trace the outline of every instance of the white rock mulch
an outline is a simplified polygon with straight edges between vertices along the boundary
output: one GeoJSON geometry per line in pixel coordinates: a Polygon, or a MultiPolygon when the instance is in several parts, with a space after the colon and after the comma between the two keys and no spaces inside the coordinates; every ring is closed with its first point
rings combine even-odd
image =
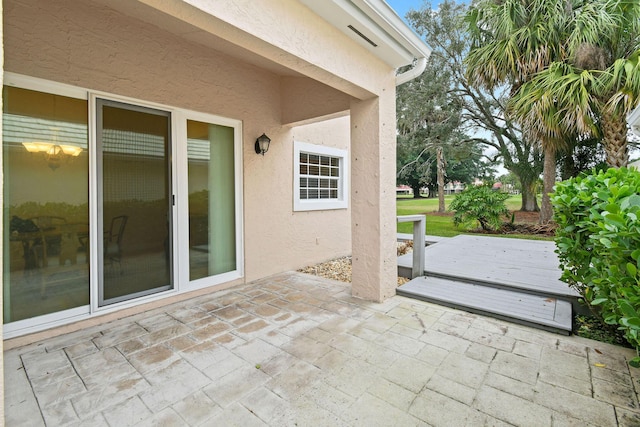
{"type": "MultiPolygon", "coordinates": [[[[351,283],[352,277],[352,269],[351,256],[339,258],[315,265],[305,267],[297,271],[304,273],[315,275],[322,277],[349,283],[351,283]]],[[[397,242],[397,252],[398,256],[411,252],[412,252],[413,242],[409,241],[407,242],[397,242]]],[[[402,277],[398,277],[398,286],[408,282],[408,279],[402,277]]]]}

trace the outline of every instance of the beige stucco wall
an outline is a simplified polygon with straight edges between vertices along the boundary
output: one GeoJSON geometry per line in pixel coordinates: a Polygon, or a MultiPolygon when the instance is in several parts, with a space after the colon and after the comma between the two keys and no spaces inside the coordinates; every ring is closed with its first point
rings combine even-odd
{"type": "Polygon", "coordinates": [[[638,137],[640,137],[640,105],[639,105],[631,112],[627,118],[627,122],[631,127],[632,132],[638,137]]]}
{"type": "MultiPolygon", "coordinates": [[[[58,0],[52,3],[36,0],[4,0],[5,70],[123,96],[242,120],[243,152],[245,275],[248,281],[352,252],[359,255],[354,267],[354,294],[379,301],[392,294],[395,284],[395,109],[394,71],[295,0],[223,0],[211,1],[119,0],[58,0]],[[293,140],[351,149],[352,170],[362,175],[353,181],[351,195],[353,209],[317,212],[293,212],[293,140]],[[256,155],[253,148],[255,138],[264,132],[272,138],[271,148],[265,156],[256,155]],[[351,115],[328,122],[293,126],[323,116],[334,116],[351,108],[351,115]]],[[[148,305],[105,316],[110,319],[142,310],[148,305]]],[[[58,332],[75,330],[82,325],[69,325],[58,332]]],[[[97,317],[88,323],[101,322],[97,317]]]]}
{"type": "MultiPolygon", "coordinates": [[[[352,262],[352,292],[354,296],[380,302],[394,295],[397,285],[396,230],[396,210],[395,173],[396,169],[395,118],[395,97],[382,96],[374,99],[362,101],[353,101],[351,106],[352,212],[351,216],[353,257],[352,262]],[[366,141],[375,141],[372,145],[366,141]]],[[[387,85],[385,91],[395,93],[395,83],[392,77],[381,81],[387,85]]]]}
{"type": "MultiPolygon", "coordinates": [[[[379,301],[392,294],[395,284],[395,148],[394,71],[295,0],[55,0],[4,0],[4,15],[4,70],[157,103],[228,117],[243,121],[243,153],[245,274],[247,281],[351,252],[351,242],[354,254],[354,295],[379,301]],[[292,212],[293,140],[349,148],[353,170],[358,176],[352,179],[350,209],[320,212],[292,212]],[[256,137],[265,131],[273,140],[267,156],[257,156],[252,148],[256,137]],[[351,115],[320,124],[293,125],[350,109],[351,115]]],[[[103,322],[191,296],[185,294],[64,327],[9,341],[9,347],[103,322]]],[[[0,386],[0,418],[3,414],[3,390],[0,386]]],[[[190,295],[208,293],[205,288],[190,295]]]]}
{"type": "MultiPolygon", "coordinates": [[[[309,259],[324,260],[350,254],[351,250],[351,208],[321,211],[291,212],[293,226],[289,232],[288,241],[301,252],[303,264],[309,265],[309,259]],[[306,229],[312,224],[311,229],[306,229]],[[304,240],[298,239],[303,236],[304,240]]],[[[350,150],[350,118],[346,116],[312,124],[300,126],[291,129],[292,141],[296,141],[348,150],[350,150]]],[[[293,201],[289,199],[289,209],[292,209],[293,201]]],[[[351,175],[349,170],[346,175],[351,175]]],[[[290,151],[293,153],[293,146],[290,151]]]]}
{"type": "MultiPolygon", "coordinates": [[[[290,128],[282,125],[282,113],[290,98],[293,105],[305,98],[331,100],[337,109],[345,108],[348,97],[322,84],[284,77],[161,30],[153,26],[91,2],[64,0],[53,2],[29,0],[19,2],[5,1],[5,31],[6,59],[5,70],[153,102],[215,114],[243,121],[244,154],[244,214],[246,279],[250,280],[350,252],[349,214],[347,210],[292,213],[292,160],[294,139],[343,147],[348,146],[349,130],[348,119],[343,118],[321,130],[315,125],[290,128]],[[264,132],[272,138],[271,148],[265,157],[256,155],[253,148],[255,138],[264,132]]],[[[353,73],[373,90],[374,85],[370,77],[362,77],[359,69],[349,71],[345,64],[325,58],[342,74],[353,73]]],[[[303,50],[302,43],[313,34],[308,29],[302,40],[297,40],[289,34],[279,34],[291,42],[291,50],[303,50]]],[[[313,116],[313,105],[307,106],[301,119],[313,116]]],[[[318,105],[318,114],[330,113],[325,102],[318,105]]],[[[295,1],[295,10],[303,14],[311,13],[295,1]]],[[[369,59],[370,75],[380,64],[369,59]]],[[[256,5],[264,2],[245,2],[243,13],[249,13],[249,3],[256,5]]],[[[327,31],[326,23],[312,24],[308,27],[320,26],[319,31],[327,31]]],[[[258,15],[261,7],[256,6],[251,12],[258,15]]],[[[290,13],[278,7],[278,13],[290,13]]],[[[337,49],[338,58],[344,49],[337,49]]]]}
{"type": "Polygon", "coordinates": [[[233,55],[246,56],[245,52],[257,54],[324,84],[361,99],[375,96],[381,92],[380,75],[395,72],[343,34],[329,23],[321,19],[297,0],[191,0],[177,1],[155,0],[139,0],[140,4],[149,5],[153,13],[143,7],[131,7],[135,2],[128,0],[95,0],[111,5],[145,20],[153,20],[157,23],[161,19],[155,11],[176,17],[192,26],[188,31],[163,22],[163,26],[185,38],[207,44],[211,42],[206,35],[211,34],[231,42],[231,48],[216,47],[233,55]]]}

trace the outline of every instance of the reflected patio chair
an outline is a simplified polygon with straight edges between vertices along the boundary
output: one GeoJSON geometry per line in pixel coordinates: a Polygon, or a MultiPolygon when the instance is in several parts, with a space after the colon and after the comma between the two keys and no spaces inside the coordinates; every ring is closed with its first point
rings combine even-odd
{"type": "Polygon", "coordinates": [[[128,219],[128,215],[121,215],[112,218],[109,230],[104,233],[104,263],[112,266],[117,262],[122,275],[123,273],[121,261],[122,261],[122,243],[123,235],[128,219]]]}
{"type": "Polygon", "coordinates": [[[41,238],[40,245],[33,249],[38,251],[39,264],[43,267],[48,267],[49,256],[56,255],[60,253],[61,233],[61,228],[66,225],[67,222],[65,218],[57,216],[43,215],[30,218],[31,221],[38,227],[41,238]]]}

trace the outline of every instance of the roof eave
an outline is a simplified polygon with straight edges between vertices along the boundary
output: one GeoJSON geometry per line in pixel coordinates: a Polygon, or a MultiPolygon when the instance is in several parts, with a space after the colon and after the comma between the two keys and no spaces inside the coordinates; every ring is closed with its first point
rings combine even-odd
{"type": "Polygon", "coordinates": [[[429,57],[431,50],[402,20],[384,0],[299,0],[328,22],[368,50],[384,62],[396,69],[404,66],[413,64],[415,60],[429,57]]]}

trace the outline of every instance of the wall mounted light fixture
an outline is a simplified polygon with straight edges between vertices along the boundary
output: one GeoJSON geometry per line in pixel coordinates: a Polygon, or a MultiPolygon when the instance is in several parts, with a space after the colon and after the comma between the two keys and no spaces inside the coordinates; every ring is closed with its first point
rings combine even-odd
{"type": "Polygon", "coordinates": [[[260,137],[258,137],[255,143],[255,150],[257,154],[262,154],[264,157],[264,154],[268,151],[271,139],[263,133],[260,137]]]}

